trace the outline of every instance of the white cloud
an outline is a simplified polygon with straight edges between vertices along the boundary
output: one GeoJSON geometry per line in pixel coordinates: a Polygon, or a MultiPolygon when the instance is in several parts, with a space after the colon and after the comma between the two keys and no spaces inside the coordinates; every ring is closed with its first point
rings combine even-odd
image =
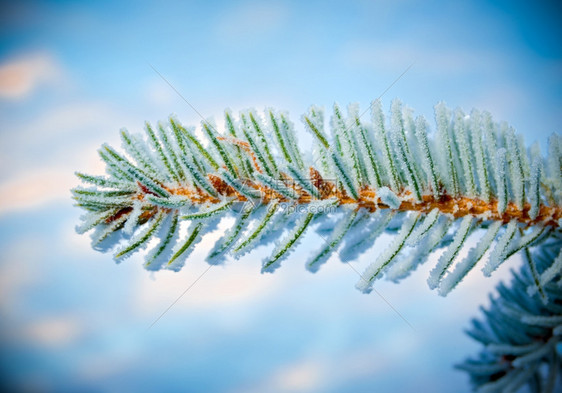
{"type": "Polygon", "coordinates": [[[0,98],[11,100],[15,100],[24,98],[30,95],[40,86],[44,84],[56,84],[62,82],[62,73],[60,65],[52,55],[44,52],[38,52],[24,55],[4,61],[0,66],[0,98]]]}
{"type": "Polygon", "coordinates": [[[323,365],[319,362],[309,360],[305,360],[298,363],[291,364],[280,369],[273,375],[270,381],[271,386],[277,388],[278,391],[283,392],[292,392],[317,391],[322,385],[325,375],[325,370],[323,365]]]}
{"type": "MultiPolygon", "coordinates": [[[[174,307],[188,309],[214,307],[225,305],[236,306],[255,299],[264,302],[266,295],[273,293],[283,285],[282,275],[260,274],[260,266],[255,257],[257,250],[252,257],[248,256],[233,262],[233,258],[228,258],[223,265],[213,266],[189,291],[174,307]]],[[[161,311],[173,301],[208,268],[208,264],[204,261],[209,251],[218,239],[234,222],[234,218],[222,219],[216,230],[205,235],[186,262],[186,266],[179,272],[173,272],[164,270],[153,273],[153,280],[146,271],[139,269],[137,293],[134,297],[139,310],[152,316],[156,312],[161,311]]],[[[183,226],[180,230],[180,235],[183,239],[188,234],[183,226]]],[[[138,255],[134,257],[138,261],[143,258],[138,255]]]]}
{"type": "Polygon", "coordinates": [[[283,25],[287,18],[289,13],[286,5],[278,2],[245,2],[247,3],[238,4],[233,8],[224,10],[226,11],[221,17],[217,29],[217,34],[221,39],[231,41],[237,41],[242,40],[247,44],[249,39],[261,39],[264,35],[274,31],[283,25]]]}
{"type": "Polygon", "coordinates": [[[25,339],[30,340],[41,345],[55,347],[60,347],[71,343],[78,338],[83,330],[76,318],[69,316],[64,316],[62,317],[50,317],[31,323],[24,327],[22,334],[25,339]]]}
{"type": "MultiPolygon", "coordinates": [[[[242,265],[214,266],[204,275],[174,307],[180,309],[204,308],[225,305],[233,306],[246,303],[253,299],[266,302],[265,296],[272,293],[282,285],[278,277],[270,275],[259,275],[259,265],[254,262],[242,265]]],[[[138,285],[135,297],[139,310],[152,316],[162,310],[170,304],[207,269],[199,261],[203,260],[203,256],[196,251],[188,262],[190,266],[185,268],[179,273],[164,271],[157,272],[153,275],[157,279],[151,280],[147,272],[139,270],[138,285]],[[197,261],[197,266],[193,265],[197,261]]],[[[199,251],[201,248],[210,249],[200,243],[199,251]]]]}
{"type": "Polygon", "coordinates": [[[168,108],[172,104],[176,102],[176,100],[181,99],[165,81],[160,78],[152,78],[145,84],[144,91],[144,95],[146,99],[149,104],[164,108],[168,108]]]}
{"type": "Polygon", "coordinates": [[[487,87],[475,100],[474,106],[488,110],[492,113],[496,121],[501,121],[516,118],[519,113],[525,112],[531,102],[529,95],[521,88],[513,84],[498,84],[487,87]]]}
{"type": "Polygon", "coordinates": [[[10,132],[0,133],[0,173],[4,179],[0,183],[0,214],[14,210],[21,210],[43,205],[56,199],[65,199],[70,201],[70,189],[80,183],[74,175],[74,171],[78,170],[89,173],[102,174],[105,168],[97,154],[97,150],[103,141],[100,132],[107,132],[113,145],[118,139],[120,126],[124,124],[119,115],[105,105],[94,102],[64,104],[24,123],[18,123],[8,127],[10,132]]]}
{"type": "Polygon", "coordinates": [[[433,47],[429,48],[411,41],[388,41],[354,42],[345,47],[341,55],[344,62],[352,67],[367,67],[379,70],[392,71],[402,70],[413,63],[416,70],[428,73],[442,75],[453,75],[480,70],[488,70],[496,68],[500,65],[500,58],[492,53],[481,51],[472,51],[433,47]]]}
{"type": "MultiPolygon", "coordinates": [[[[73,168],[56,164],[43,167],[39,166],[13,175],[0,183],[0,215],[15,211],[21,211],[44,206],[55,201],[65,200],[71,203],[71,196],[70,189],[80,184],[79,180],[74,174],[73,168]]],[[[105,166],[98,157],[95,148],[90,145],[85,148],[77,150],[70,153],[63,159],[73,161],[70,157],[80,157],[82,164],[79,169],[85,173],[103,174],[105,166]]]]}
{"type": "Polygon", "coordinates": [[[250,393],[266,391],[275,393],[312,392],[324,391],[328,386],[332,387],[343,386],[350,381],[355,381],[395,371],[395,366],[409,357],[411,353],[416,353],[420,344],[414,335],[405,335],[400,331],[385,333],[384,339],[378,340],[376,345],[363,348],[350,348],[335,355],[326,356],[320,352],[313,355],[307,355],[275,368],[254,386],[244,386],[233,391],[250,393]]]}
{"type": "Polygon", "coordinates": [[[24,302],[23,295],[26,289],[35,285],[42,280],[31,262],[33,262],[41,259],[42,255],[41,251],[45,245],[43,239],[27,239],[18,239],[10,243],[3,251],[0,261],[0,309],[3,315],[7,315],[11,318],[21,312],[24,302]],[[33,243],[33,247],[29,246],[33,243]]]}
{"type": "Polygon", "coordinates": [[[66,199],[70,202],[70,188],[78,184],[73,172],[65,168],[39,168],[35,170],[10,179],[0,184],[0,215],[7,212],[30,209],[44,205],[58,199],[66,199]]]}
{"type": "Polygon", "coordinates": [[[234,388],[233,393],[243,392],[246,393],[263,392],[265,391],[273,393],[318,392],[324,386],[331,381],[330,375],[327,374],[328,370],[324,361],[319,359],[303,358],[290,363],[285,364],[273,370],[271,374],[266,375],[257,385],[234,388]]]}
{"type": "Polygon", "coordinates": [[[10,144],[10,148],[14,149],[14,145],[19,148],[47,142],[51,142],[57,138],[66,137],[70,135],[81,135],[86,139],[104,133],[117,137],[119,129],[124,125],[125,117],[118,114],[109,105],[94,101],[71,102],[47,109],[39,115],[24,122],[19,122],[10,126],[10,132],[3,132],[0,136],[5,144],[10,144]]]}
{"type": "Polygon", "coordinates": [[[91,382],[93,387],[96,382],[107,378],[114,377],[120,375],[138,365],[139,359],[139,355],[136,349],[128,351],[119,351],[120,346],[114,346],[113,353],[109,354],[105,353],[102,348],[96,353],[80,358],[76,365],[76,375],[87,382],[91,382]]]}

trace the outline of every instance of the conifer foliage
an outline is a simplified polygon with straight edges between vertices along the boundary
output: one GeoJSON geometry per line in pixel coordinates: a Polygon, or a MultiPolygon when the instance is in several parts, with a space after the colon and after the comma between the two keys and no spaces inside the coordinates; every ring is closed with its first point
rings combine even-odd
{"type": "Polygon", "coordinates": [[[562,280],[560,273],[562,259],[559,255],[553,266],[552,260],[560,249],[561,244],[560,233],[544,242],[540,252],[523,252],[526,263],[518,273],[513,272],[511,287],[501,284],[497,287],[498,295],[490,299],[491,306],[487,309],[482,309],[484,320],[473,320],[471,328],[466,332],[474,339],[485,346],[476,358],[470,358],[455,367],[469,373],[474,388],[481,392],[514,392],[527,383],[530,392],[545,393],[558,391],[562,386],[560,378],[562,358],[559,347],[562,340],[562,280]],[[537,276],[557,274],[557,281],[550,281],[538,290],[535,281],[537,276]],[[548,297],[550,301],[544,301],[548,297]]]}
{"type": "MultiPolygon", "coordinates": [[[[303,126],[313,137],[312,152],[304,152],[299,149],[294,125],[286,113],[268,109],[261,114],[253,110],[242,111],[236,118],[228,109],[225,113],[223,133],[218,132],[213,121],[202,121],[201,128],[204,140],[197,138],[195,128],[185,127],[173,118],[154,127],[147,123],[145,136],[121,131],[123,153],[105,144],[98,152],[106,165],[106,176],[76,174],[87,185],[74,188],[72,192],[78,206],[85,210],[78,232],[92,231],[93,248],[104,250],[113,249],[115,259],[119,261],[148,246],[152,247],[145,257],[145,268],[179,270],[197,243],[226,216],[233,216],[235,221],[207,255],[208,263],[222,263],[228,254],[237,258],[257,247],[279,238],[269,257],[263,260],[262,271],[274,271],[312,227],[327,242],[306,263],[307,269],[314,272],[335,253],[350,261],[365,253],[383,231],[396,234],[385,250],[374,257],[357,284],[360,291],[369,292],[375,280],[384,276],[396,282],[406,276],[438,249],[444,248],[428,279],[429,286],[445,296],[480,262],[484,275],[489,275],[514,253],[530,254],[547,239],[559,236],[562,213],[562,137],[551,135],[547,157],[542,156],[536,144],[527,150],[521,137],[505,123],[495,123],[488,112],[451,110],[442,103],[435,106],[436,131],[432,132],[423,116],[416,117],[396,99],[392,102],[390,116],[385,117],[379,100],[370,106],[371,121],[363,120],[357,105],[350,105],[346,113],[335,104],[327,127],[323,109],[312,106],[302,117],[303,126]],[[472,247],[466,246],[469,237],[476,241],[472,247]]],[[[537,269],[531,269],[537,291],[546,297],[545,286],[558,275],[561,256],[559,252],[551,261],[555,274],[538,274],[537,269]]]]}
{"type": "Polygon", "coordinates": [[[228,109],[224,117],[224,132],[220,133],[212,120],[201,122],[202,141],[197,137],[195,128],[182,126],[174,117],[154,128],[147,122],[145,136],[121,131],[123,153],[105,144],[98,153],[107,166],[105,176],[76,174],[85,185],[72,189],[74,200],[85,212],[77,229],[80,234],[92,230],[92,247],[103,251],[112,250],[117,262],[150,246],[145,256],[146,270],[181,269],[197,244],[227,216],[231,225],[208,252],[207,262],[219,265],[229,256],[240,258],[258,246],[276,242],[262,264],[262,272],[274,272],[312,229],[325,241],[305,262],[306,269],[315,273],[335,254],[346,263],[367,252],[383,232],[394,236],[383,250],[373,255],[356,286],[363,292],[370,292],[376,279],[383,277],[398,282],[427,260],[437,261],[430,271],[427,284],[445,297],[478,265],[487,277],[514,254],[519,253],[525,263],[520,274],[515,274],[511,288],[501,285],[483,322],[475,320],[468,334],[486,346],[478,358],[467,360],[457,367],[468,372],[475,387],[482,391],[513,391],[527,382],[533,391],[554,391],[561,358],[557,350],[562,332],[562,138],[554,134],[549,138],[547,155],[542,155],[537,143],[529,148],[508,124],[494,122],[489,112],[451,110],[442,103],[435,106],[436,129],[431,132],[428,122],[394,100],[387,118],[378,99],[370,107],[370,120],[364,121],[357,105],[350,105],[346,113],[335,104],[328,123],[322,108],[312,106],[300,119],[313,140],[311,151],[299,150],[295,127],[286,113],[268,109],[261,114],[253,110],[241,111],[236,118],[228,109]]]}

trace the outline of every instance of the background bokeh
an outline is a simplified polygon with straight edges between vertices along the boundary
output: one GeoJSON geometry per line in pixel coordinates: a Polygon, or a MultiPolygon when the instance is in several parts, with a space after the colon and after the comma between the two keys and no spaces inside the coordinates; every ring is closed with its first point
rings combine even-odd
{"type": "MultiPolygon", "coordinates": [[[[151,69],[152,65],[202,114],[222,121],[221,110],[271,106],[289,110],[301,134],[305,133],[297,118],[311,104],[326,106],[359,102],[364,109],[413,63],[412,68],[382,97],[387,108],[394,96],[432,120],[434,104],[443,99],[452,107],[488,109],[499,120],[506,120],[525,136],[526,143],[539,142],[544,153],[549,133],[559,132],[562,121],[562,13],[554,2],[497,1],[445,2],[394,1],[148,2],[143,1],[53,2],[1,2],[0,15],[0,383],[14,391],[46,391],[321,392],[419,392],[468,392],[468,378],[451,366],[479,348],[461,332],[499,280],[509,278],[509,269],[518,267],[521,261],[514,256],[489,280],[476,269],[461,287],[445,299],[426,288],[429,264],[399,285],[379,281],[377,290],[415,329],[409,327],[378,294],[363,295],[354,289],[357,274],[334,257],[315,276],[304,271],[304,259],[320,240],[311,236],[274,275],[259,275],[263,248],[239,261],[228,260],[223,267],[214,267],[150,329],[146,328],[206,269],[204,256],[213,239],[202,242],[181,272],[145,272],[139,254],[116,266],[110,256],[91,250],[88,237],[73,233],[81,212],[72,205],[69,189],[78,184],[72,173],[76,170],[99,174],[104,171],[95,151],[104,141],[117,146],[120,127],[139,132],[145,120],[156,122],[174,113],[186,124],[198,125],[202,119],[151,69]]],[[[368,254],[353,264],[361,270],[389,240],[383,236],[368,254]]],[[[308,149],[306,134],[301,148],[308,149]]]]}

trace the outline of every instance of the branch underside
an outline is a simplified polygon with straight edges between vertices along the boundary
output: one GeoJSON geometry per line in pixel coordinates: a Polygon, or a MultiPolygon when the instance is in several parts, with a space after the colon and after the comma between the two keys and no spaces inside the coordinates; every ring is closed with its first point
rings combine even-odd
{"type": "Polygon", "coordinates": [[[267,109],[263,118],[253,110],[242,111],[237,121],[229,110],[225,111],[225,133],[217,131],[213,121],[202,121],[202,131],[208,143],[198,141],[193,127],[185,127],[174,119],[153,129],[147,122],[145,138],[121,130],[124,155],[104,144],[98,153],[106,164],[106,176],[76,175],[91,188],[77,187],[72,190],[76,203],[86,211],[76,229],[79,234],[92,230],[92,245],[98,250],[114,249],[114,259],[119,261],[147,248],[145,268],[181,270],[198,243],[226,216],[234,220],[205,257],[210,264],[223,263],[228,255],[237,259],[263,245],[275,242],[274,250],[262,262],[262,272],[274,272],[312,229],[324,240],[305,263],[306,269],[314,273],[336,253],[342,261],[356,260],[371,247],[384,231],[392,237],[364,271],[355,287],[366,294],[372,291],[375,280],[382,277],[398,283],[424,262],[434,263],[428,278],[429,287],[444,297],[480,264],[484,275],[489,276],[505,261],[519,252],[528,271],[517,282],[517,291],[510,295],[502,289],[502,297],[521,300],[521,311],[502,306],[488,316],[504,314],[504,318],[490,318],[490,336],[484,333],[479,322],[471,336],[481,337],[493,354],[525,354],[508,365],[502,355],[492,364],[489,356],[463,364],[461,368],[475,372],[477,384],[486,383],[487,391],[514,391],[535,369],[525,366],[531,361],[536,368],[562,335],[561,303],[562,267],[562,138],[554,133],[549,139],[547,156],[542,155],[537,143],[529,148],[507,123],[495,123],[488,112],[451,110],[442,102],[435,106],[436,133],[432,133],[424,116],[416,117],[397,100],[392,103],[390,120],[386,121],[379,99],[370,104],[371,122],[362,122],[358,105],[349,105],[347,117],[336,103],[327,133],[323,109],[313,106],[301,118],[306,129],[313,137],[310,152],[301,152],[293,124],[284,112],[267,109]],[[528,338],[517,333],[530,325],[528,338]],[[444,248],[437,261],[429,256],[444,248]],[[545,346],[533,341],[542,336],[545,346]],[[530,299],[538,304],[528,309],[530,299]],[[553,334],[539,330],[550,327],[553,334]]]}
{"type": "MultiPolygon", "coordinates": [[[[311,229],[328,236],[329,240],[307,263],[307,269],[314,272],[339,248],[347,261],[368,250],[382,232],[387,231],[395,238],[367,269],[358,289],[369,293],[375,280],[382,276],[394,281],[403,279],[437,249],[447,248],[430,275],[428,283],[445,297],[481,259],[488,259],[482,271],[488,276],[512,255],[522,250],[530,255],[547,239],[553,238],[552,254],[558,254],[562,216],[562,138],[556,135],[550,137],[548,155],[543,158],[537,146],[526,149],[521,138],[507,124],[494,123],[489,113],[451,111],[442,103],[435,107],[436,133],[430,133],[428,123],[421,115],[416,118],[397,101],[392,103],[390,121],[385,120],[380,101],[371,104],[371,122],[361,122],[359,107],[350,105],[347,118],[336,104],[328,133],[324,124],[324,111],[314,106],[302,117],[305,128],[314,137],[310,152],[301,152],[293,124],[284,113],[268,109],[263,119],[253,110],[241,112],[237,121],[227,109],[225,113],[225,133],[218,132],[213,121],[203,121],[202,130],[207,142],[198,140],[192,127],[184,127],[174,119],[153,129],[148,123],[145,138],[121,130],[124,155],[104,144],[98,153],[106,164],[106,176],[94,176],[76,173],[82,181],[95,187],[78,187],[72,190],[78,205],[87,211],[77,229],[80,234],[93,229],[92,244],[99,250],[119,246],[113,257],[120,260],[159,241],[147,254],[145,266],[153,271],[162,268],[179,270],[199,241],[226,215],[235,218],[234,224],[219,238],[206,259],[211,263],[220,263],[228,253],[237,258],[263,244],[276,243],[273,253],[263,261],[262,271],[274,271],[311,229]],[[470,250],[466,241],[476,227],[487,230],[470,250]],[[460,251],[466,246],[467,255],[460,251]]],[[[538,291],[555,278],[562,265],[562,258],[544,271],[534,270],[538,291]]]]}
{"type": "MultiPolygon", "coordinates": [[[[530,207],[529,203],[524,204],[523,209],[519,209],[513,202],[508,203],[503,213],[498,213],[498,203],[497,198],[487,202],[477,198],[455,197],[443,193],[438,199],[431,193],[422,196],[422,201],[417,202],[413,199],[410,190],[405,190],[398,196],[401,201],[400,206],[396,210],[405,212],[412,211],[423,213],[428,213],[436,208],[443,214],[449,215],[455,218],[461,218],[469,215],[482,220],[501,221],[505,224],[514,220],[528,227],[538,224],[558,228],[559,221],[562,217],[562,207],[541,205],[538,214],[533,220],[529,215],[530,207]]],[[[315,168],[309,168],[315,179],[315,185],[321,192],[321,200],[337,199],[337,205],[356,205],[357,209],[364,208],[371,212],[381,209],[390,209],[390,206],[382,202],[375,189],[368,187],[361,188],[357,201],[350,197],[334,182],[323,180],[315,168]]],[[[284,179],[282,183],[297,193],[298,198],[290,199],[271,188],[257,184],[250,180],[242,180],[243,185],[261,194],[260,203],[266,205],[274,201],[285,202],[304,205],[316,200],[294,183],[290,177],[282,173],[284,179]]],[[[199,189],[177,188],[166,188],[171,194],[185,196],[195,205],[211,204],[220,203],[221,199],[212,196],[199,189]]],[[[244,202],[249,199],[238,192],[217,176],[210,174],[209,179],[219,194],[235,202],[244,202]]],[[[129,212],[130,208],[126,208],[106,221],[108,223],[129,212]]],[[[157,210],[145,211],[141,217],[147,219],[153,216],[157,210]]],[[[144,193],[139,193],[134,198],[144,200],[144,193]]]]}

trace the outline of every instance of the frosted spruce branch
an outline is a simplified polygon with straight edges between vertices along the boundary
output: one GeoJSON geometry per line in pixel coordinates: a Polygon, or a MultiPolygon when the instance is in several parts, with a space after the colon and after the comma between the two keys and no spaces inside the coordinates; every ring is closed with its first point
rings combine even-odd
{"type": "MultiPolygon", "coordinates": [[[[114,249],[115,259],[119,261],[148,246],[153,247],[146,257],[146,269],[180,269],[195,246],[223,217],[234,216],[234,224],[217,242],[208,255],[208,263],[221,263],[229,254],[238,257],[278,238],[269,257],[263,260],[262,271],[273,271],[312,229],[328,236],[329,242],[308,259],[307,268],[314,272],[336,252],[350,260],[367,251],[382,232],[395,233],[396,237],[387,250],[374,257],[357,286],[369,293],[375,280],[383,276],[395,281],[405,277],[439,248],[446,249],[431,272],[428,283],[443,295],[447,294],[482,260],[484,274],[488,275],[515,253],[534,252],[544,241],[560,234],[562,221],[562,137],[551,135],[547,157],[542,156],[537,146],[526,149],[521,138],[507,124],[494,122],[489,113],[452,111],[442,103],[435,106],[436,132],[430,132],[428,122],[395,100],[387,120],[378,99],[371,105],[371,121],[362,121],[357,105],[351,105],[346,113],[335,104],[330,122],[326,122],[323,109],[312,106],[302,117],[303,125],[313,138],[313,150],[305,153],[298,148],[297,133],[287,114],[269,109],[262,116],[254,110],[242,111],[237,118],[229,111],[225,112],[225,133],[219,132],[213,121],[204,121],[200,127],[205,140],[198,140],[193,127],[183,127],[174,117],[156,127],[146,124],[146,136],[121,131],[123,154],[106,144],[98,151],[106,166],[106,176],[76,174],[89,187],[76,187],[72,191],[77,204],[85,210],[78,232],[93,230],[92,240],[94,248],[102,250],[114,249]],[[465,253],[468,239],[476,240],[475,245],[465,253]]],[[[539,277],[535,270],[535,287],[546,303],[547,294],[542,288],[555,278],[560,268],[560,249],[549,268],[557,273],[539,277]]]]}
{"type": "Polygon", "coordinates": [[[538,251],[531,252],[526,248],[523,254],[525,263],[518,274],[514,272],[510,287],[502,283],[497,287],[497,295],[490,299],[491,304],[488,309],[483,309],[483,319],[473,319],[471,328],[466,333],[484,346],[476,358],[469,358],[455,367],[468,373],[473,387],[480,392],[515,392],[526,384],[530,392],[549,393],[559,391],[562,386],[562,354],[557,348],[562,341],[562,277],[560,273],[562,266],[562,257],[556,255],[562,246],[562,239],[559,234],[546,240],[538,251]],[[545,297],[551,301],[544,303],[545,297]]]}

